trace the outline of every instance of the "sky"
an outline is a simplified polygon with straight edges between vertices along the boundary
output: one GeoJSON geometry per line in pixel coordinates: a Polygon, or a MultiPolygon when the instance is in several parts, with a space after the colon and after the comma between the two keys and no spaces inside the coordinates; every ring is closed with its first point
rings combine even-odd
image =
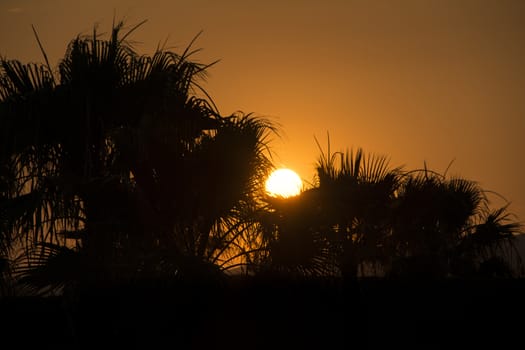
{"type": "MultiPolygon", "coordinates": [[[[34,24],[52,65],[57,65],[69,41],[79,34],[90,34],[96,24],[99,32],[109,32],[115,14],[130,26],[148,20],[131,37],[138,52],[151,55],[160,43],[180,53],[201,30],[194,47],[203,49],[192,58],[203,63],[219,62],[211,67],[204,86],[223,115],[241,111],[268,118],[279,126],[282,135],[271,142],[275,164],[293,169],[307,182],[313,182],[316,162],[320,154],[316,139],[326,152],[329,134],[331,152],[362,147],[365,152],[389,157],[391,167],[402,166],[408,170],[426,167],[436,171],[477,181],[483,189],[496,192],[511,203],[509,209],[525,222],[525,175],[522,151],[525,145],[525,0],[405,0],[363,1],[351,0],[301,1],[197,0],[187,1],[165,0],[100,0],[80,1],[58,0],[0,0],[0,55],[26,62],[43,62],[42,57],[31,28],[34,24]]],[[[495,207],[504,203],[498,196],[490,195],[495,207]]]]}

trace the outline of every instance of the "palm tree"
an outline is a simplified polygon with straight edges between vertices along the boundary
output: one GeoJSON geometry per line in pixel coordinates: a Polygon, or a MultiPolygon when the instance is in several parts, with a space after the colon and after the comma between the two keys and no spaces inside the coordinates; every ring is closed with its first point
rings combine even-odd
{"type": "Polygon", "coordinates": [[[322,155],[318,164],[319,190],[323,193],[327,220],[328,233],[333,239],[339,252],[338,261],[342,275],[354,280],[357,276],[360,268],[364,267],[366,263],[373,264],[380,261],[384,254],[383,242],[390,232],[389,227],[391,216],[390,208],[399,184],[400,168],[389,169],[387,158],[383,156],[365,155],[361,148],[355,152],[337,153],[327,156],[322,155]],[[335,164],[338,158],[340,164],[335,164]]]}
{"type": "Polygon", "coordinates": [[[290,267],[289,265],[320,275],[326,274],[341,275],[347,280],[354,280],[367,263],[372,265],[384,258],[384,241],[390,233],[390,208],[398,186],[400,168],[389,169],[387,159],[381,156],[365,155],[362,149],[331,154],[329,146],[327,154],[321,153],[317,168],[317,184],[313,188],[306,190],[297,198],[281,200],[269,200],[270,208],[267,221],[267,232],[273,233],[271,247],[271,257],[273,264],[290,267]]]}
{"type": "Polygon", "coordinates": [[[484,208],[477,217],[473,220],[474,224],[466,228],[462,238],[456,248],[453,261],[455,265],[450,269],[458,276],[491,278],[500,277],[508,278],[517,277],[522,277],[524,273],[522,259],[515,243],[516,237],[523,234],[522,225],[514,219],[508,211],[508,205],[497,209],[484,208]]]}
{"type": "Polygon", "coordinates": [[[331,243],[323,230],[323,205],[320,191],[316,188],[311,188],[303,191],[299,196],[286,198],[274,198],[269,196],[266,198],[267,208],[260,216],[261,226],[268,249],[267,254],[261,257],[258,273],[285,274],[286,276],[307,277],[339,276],[339,270],[333,259],[333,255],[331,243]]]}
{"type": "Polygon", "coordinates": [[[39,286],[56,286],[83,276],[97,283],[119,280],[131,280],[140,276],[185,276],[224,269],[250,255],[249,248],[258,251],[259,247],[247,248],[242,242],[255,233],[251,212],[258,210],[257,198],[262,192],[261,180],[270,167],[267,144],[269,135],[275,130],[267,120],[250,115],[238,114],[222,117],[209,99],[196,96],[197,91],[204,92],[198,83],[209,66],[190,62],[192,42],[181,55],[159,48],[153,56],[139,56],[126,39],[140,24],[121,35],[123,23],[114,25],[108,40],[100,39],[95,28],[92,37],[78,37],[71,41],[55,76],[49,65],[23,64],[15,60],[1,59],[0,102],[0,129],[2,133],[0,191],[2,258],[12,257],[12,247],[19,247],[22,253],[16,262],[17,270],[39,286]]]}
{"type": "Polygon", "coordinates": [[[450,258],[451,249],[455,246],[461,237],[465,225],[475,213],[482,198],[482,193],[480,189],[475,183],[462,179],[453,179],[449,181],[439,174],[426,169],[419,171],[414,171],[406,174],[398,195],[394,212],[393,231],[390,241],[394,259],[393,272],[400,268],[400,263],[407,263],[411,262],[412,266],[421,269],[421,273],[428,276],[433,273],[442,275],[447,273],[447,265],[450,258]]]}
{"type": "Polygon", "coordinates": [[[331,154],[329,146],[327,154],[322,152],[317,167],[318,181],[314,187],[303,191],[300,196],[287,199],[267,199],[268,207],[262,220],[269,251],[266,262],[270,269],[309,276],[341,275],[346,280],[355,280],[359,274],[366,275],[366,270],[376,276],[384,274],[390,277],[425,277],[429,278],[464,277],[486,274],[513,276],[522,274],[521,259],[513,243],[515,236],[521,233],[521,226],[510,218],[506,207],[491,211],[486,193],[476,182],[458,177],[451,178],[426,168],[402,172],[400,168],[390,169],[386,158],[371,155],[365,156],[362,150],[331,154]]]}
{"type": "Polygon", "coordinates": [[[461,178],[449,178],[426,168],[405,173],[394,203],[393,211],[392,234],[388,240],[392,259],[388,264],[389,274],[397,276],[410,276],[443,278],[448,276],[469,277],[484,264],[495,261],[507,267],[507,271],[511,271],[510,264],[517,268],[521,263],[512,243],[514,236],[520,233],[520,225],[515,222],[505,223],[509,219],[506,206],[494,211],[489,209],[489,203],[484,191],[477,183],[461,178]]]}

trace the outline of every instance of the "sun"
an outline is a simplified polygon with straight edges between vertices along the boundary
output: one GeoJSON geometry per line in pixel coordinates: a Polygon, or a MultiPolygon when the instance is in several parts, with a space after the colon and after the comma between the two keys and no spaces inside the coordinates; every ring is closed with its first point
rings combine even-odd
{"type": "Polygon", "coordinates": [[[281,197],[285,198],[295,196],[300,194],[302,186],[302,182],[300,178],[297,173],[292,170],[285,168],[281,168],[272,172],[268,178],[265,185],[266,191],[270,196],[277,197],[281,197]]]}

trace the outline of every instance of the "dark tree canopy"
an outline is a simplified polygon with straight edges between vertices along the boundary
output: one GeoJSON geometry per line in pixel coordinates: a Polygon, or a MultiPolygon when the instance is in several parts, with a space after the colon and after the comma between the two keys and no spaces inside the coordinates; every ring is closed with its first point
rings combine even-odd
{"type": "Polygon", "coordinates": [[[109,39],[101,39],[95,30],[91,36],[80,36],[71,41],[56,73],[47,65],[23,64],[15,60],[2,59],[0,88],[1,172],[1,248],[4,259],[18,255],[13,267],[33,284],[38,281],[55,286],[84,279],[94,282],[135,279],[139,276],[151,278],[158,274],[172,277],[212,272],[236,263],[249,264],[250,250],[259,248],[240,243],[253,231],[254,223],[250,216],[258,208],[257,199],[263,192],[262,181],[270,168],[267,149],[268,138],[275,128],[263,118],[240,114],[221,116],[201,89],[199,83],[209,66],[189,61],[194,52],[190,46],[181,54],[160,49],[152,56],[138,55],[125,39],[135,28],[123,34],[123,26],[120,22],[113,28],[109,39]]]}
{"type": "Polygon", "coordinates": [[[491,210],[486,194],[473,180],[450,178],[427,169],[409,171],[390,167],[385,157],[364,154],[363,150],[321,154],[317,168],[317,183],[295,198],[277,199],[266,196],[263,183],[272,167],[268,144],[276,130],[268,120],[248,114],[221,115],[200,85],[209,66],[192,62],[192,44],[181,54],[160,48],[151,56],[137,54],[126,39],[138,26],[124,32],[123,23],[117,23],[105,40],[94,30],[91,36],[78,36],[71,41],[56,71],[47,64],[24,64],[16,60],[0,59],[0,257],[3,288],[10,286],[13,279],[35,293],[80,285],[124,283],[142,279],[220,281],[228,270],[240,267],[242,272],[334,277],[352,280],[371,273],[386,277],[521,277],[521,261],[512,242],[522,227],[510,217],[506,207],[491,210]]]}
{"type": "Polygon", "coordinates": [[[269,265],[275,270],[318,275],[334,274],[349,278],[360,276],[381,276],[389,278],[485,278],[522,276],[522,262],[514,242],[517,235],[521,234],[521,225],[513,219],[506,207],[491,210],[488,196],[474,181],[456,177],[451,178],[427,169],[404,171],[400,168],[390,168],[384,156],[365,155],[362,149],[355,151],[321,154],[317,169],[318,182],[314,187],[305,191],[297,198],[272,200],[264,221],[266,235],[271,237],[269,265]]]}

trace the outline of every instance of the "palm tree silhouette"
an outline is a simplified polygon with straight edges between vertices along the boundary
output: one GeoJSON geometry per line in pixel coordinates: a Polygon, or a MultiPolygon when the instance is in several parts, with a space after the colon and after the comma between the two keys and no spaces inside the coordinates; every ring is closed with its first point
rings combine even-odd
{"type": "Polygon", "coordinates": [[[317,168],[317,183],[297,197],[286,199],[267,198],[268,208],[262,221],[269,249],[265,267],[273,270],[302,275],[329,276],[342,276],[344,280],[355,280],[359,275],[364,276],[367,268],[375,276],[437,278],[479,276],[489,273],[504,276],[519,276],[522,272],[521,259],[514,244],[515,237],[521,233],[521,225],[513,220],[505,207],[495,210],[489,209],[489,201],[485,191],[475,182],[458,177],[451,178],[426,168],[403,172],[400,167],[390,169],[384,156],[365,155],[362,149],[355,151],[330,153],[329,145],[327,153],[321,152],[317,168]]]}
{"type": "Polygon", "coordinates": [[[122,34],[123,22],[113,25],[109,40],[101,40],[95,28],[92,36],[78,37],[71,41],[55,76],[49,65],[23,64],[15,60],[1,59],[0,104],[0,129],[2,133],[1,163],[2,255],[7,260],[16,244],[23,252],[13,263],[18,273],[37,287],[61,287],[67,281],[84,281],[101,284],[159,275],[172,277],[219,276],[218,271],[234,264],[246,264],[251,250],[257,251],[260,247],[244,245],[242,241],[257,233],[251,213],[258,210],[257,197],[262,194],[262,180],[270,167],[267,145],[268,138],[275,130],[269,122],[259,117],[239,113],[226,117],[221,116],[209,98],[200,98],[195,94],[199,91],[205,93],[198,83],[209,66],[190,62],[192,42],[181,55],[159,48],[153,56],[139,56],[126,39],[140,24],[122,34]]]}
{"type": "Polygon", "coordinates": [[[365,155],[362,149],[344,153],[338,152],[331,155],[329,147],[327,153],[321,153],[317,168],[317,183],[313,188],[305,190],[300,196],[290,199],[269,199],[270,209],[268,214],[266,227],[268,232],[273,233],[271,248],[271,264],[290,269],[293,265],[300,270],[318,275],[327,275],[341,276],[346,280],[354,280],[365,263],[375,263],[385,257],[383,242],[390,233],[391,205],[399,182],[400,168],[389,169],[387,159],[381,156],[365,155]]]}
{"type": "Polygon", "coordinates": [[[395,201],[393,211],[392,234],[389,238],[390,256],[394,259],[390,261],[389,274],[396,275],[443,278],[448,277],[467,277],[478,273],[481,265],[497,261],[503,266],[509,275],[521,275],[521,260],[513,243],[516,235],[520,234],[520,223],[511,221],[506,207],[490,211],[488,198],[476,182],[456,177],[450,178],[426,168],[412,171],[405,174],[395,201]],[[485,240],[481,236],[492,237],[485,240]]]}

